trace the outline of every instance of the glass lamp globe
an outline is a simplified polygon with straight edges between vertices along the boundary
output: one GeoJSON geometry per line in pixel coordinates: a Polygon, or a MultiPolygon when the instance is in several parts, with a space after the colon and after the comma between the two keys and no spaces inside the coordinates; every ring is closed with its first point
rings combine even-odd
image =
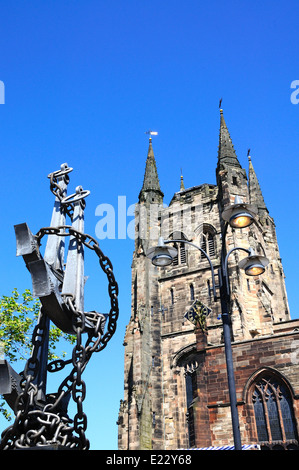
{"type": "Polygon", "coordinates": [[[245,258],[239,262],[239,266],[240,268],[245,270],[246,275],[251,276],[257,276],[263,274],[265,271],[266,266],[268,265],[269,261],[265,256],[256,255],[253,249],[251,248],[249,249],[250,253],[249,256],[245,258]]]}
{"type": "Polygon", "coordinates": [[[247,227],[253,223],[255,216],[257,212],[255,207],[249,204],[242,203],[240,196],[236,196],[233,204],[224,210],[222,214],[222,218],[230,224],[234,228],[243,228],[247,227]]]}
{"type": "Polygon", "coordinates": [[[171,264],[173,260],[174,257],[177,256],[177,249],[171,246],[165,245],[163,237],[160,237],[157,246],[151,248],[147,251],[146,255],[152,262],[155,266],[164,267],[171,264]]]}

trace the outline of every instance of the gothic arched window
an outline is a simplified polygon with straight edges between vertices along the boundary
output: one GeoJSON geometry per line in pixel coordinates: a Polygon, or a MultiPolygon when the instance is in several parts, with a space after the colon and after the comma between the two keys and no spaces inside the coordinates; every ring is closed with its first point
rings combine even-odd
{"type": "MultiPolygon", "coordinates": [[[[187,259],[186,246],[184,242],[176,242],[172,245],[176,248],[178,252],[176,257],[174,257],[172,264],[174,266],[182,265],[187,263],[187,259]]],[[[169,236],[169,239],[172,239],[187,240],[185,236],[182,232],[175,232],[169,236]]]]}
{"type": "Polygon", "coordinates": [[[178,265],[185,264],[186,262],[186,253],[185,244],[183,243],[174,243],[174,246],[177,250],[177,256],[173,258],[173,260],[172,265],[176,266],[178,265]]]}
{"type": "Polygon", "coordinates": [[[185,373],[186,397],[187,413],[186,413],[188,429],[188,434],[189,446],[192,447],[195,445],[195,432],[194,409],[194,401],[197,396],[197,381],[196,370],[198,365],[196,360],[192,360],[184,365],[185,373]]]}
{"type": "MultiPolygon", "coordinates": [[[[209,257],[214,257],[216,254],[215,232],[214,228],[211,226],[204,225],[203,230],[201,237],[201,248],[206,252],[209,257]]],[[[204,254],[201,254],[201,259],[205,259],[205,258],[204,254]]]]}
{"type": "Polygon", "coordinates": [[[184,395],[184,405],[180,411],[185,414],[186,422],[185,420],[186,428],[185,427],[186,435],[186,440],[184,445],[191,447],[195,446],[196,436],[196,414],[198,391],[197,376],[200,365],[198,361],[198,354],[195,343],[184,346],[179,350],[177,351],[173,357],[172,363],[172,367],[181,369],[182,374],[180,374],[182,380],[181,385],[185,388],[182,391],[184,395]]]}
{"type": "Polygon", "coordinates": [[[294,415],[291,394],[289,389],[285,383],[278,377],[270,373],[266,373],[259,377],[252,390],[251,398],[253,405],[255,417],[256,427],[259,442],[262,447],[266,449],[273,449],[274,446],[281,446],[281,448],[287,448],[294,447],[298,449],[298,438],[296,422],[294,415]]]}

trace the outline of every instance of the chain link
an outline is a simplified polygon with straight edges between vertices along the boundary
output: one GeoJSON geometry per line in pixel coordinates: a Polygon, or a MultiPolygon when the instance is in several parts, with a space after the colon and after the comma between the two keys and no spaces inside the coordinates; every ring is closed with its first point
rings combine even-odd
{"type": "MultiPolygon", "coordinates": [[[[50,189],[51,191],[60,202],[63,200],[64,196],[63,191],[57,181],[58,177],[64,176],[65,180],[65,181],[68,185],[69,179],[68,172],[72,171],[72,168],[68,168],[63,171],[64,170],[59,170],[49,174],[48,177],[50,180],[50,189]]],[[[73,216],[74,207],[72,203],[68,203],[68,204],[61,205],[62,210],[66,213],[67,213],[71,220],[72,220],[73,216]]]]}
{"type": "Polygon", "coordinates": [[[20,385],[22,390],[17,399],[15,404],[16,418],[14,424],[2,433],[1,449],[11,448],[13,447],[13,443],[19,441],[21,435],[25,436],[27,434],[26,427],[28,427],[28,418],[32,413],[37,405],[36,402],[36,398],[38,390],[36,385],[33,382],[37,376],[39,363],[38,357],[42,343],[45,339],[47,318],[41,307],[38,324],[35,327],[32,337],[32,344],[33,346],[31,355],[27,362],[24,370],[22,374],[23,378],[21,380],[20,385]]]}
{"type": "MultiPolygon", "coordinates": [[[[68,225],[64,225],[56,227],[47,227],[41,228],[35,236],[37,243],[40,244],[42,238],[46,235],[69,236],[73,236],[77,239],[78,243],[81,243],[96,253],[99,259],[99,264],[106,275],[108,280],[108,291],[110,299],[110,311],[108,317],[108,322],[107,331],[101,339],[101,344],[97,350],[99,351],[105,348],[108,343],[115,332],[119,312],[118,303],[118,285],[114,276],[112,263],[108,257],[104,255],[96,239],[89,235],[81,232],[68,225]]],[[[71,308],[76,311],[72,302],[71,308]]]]}

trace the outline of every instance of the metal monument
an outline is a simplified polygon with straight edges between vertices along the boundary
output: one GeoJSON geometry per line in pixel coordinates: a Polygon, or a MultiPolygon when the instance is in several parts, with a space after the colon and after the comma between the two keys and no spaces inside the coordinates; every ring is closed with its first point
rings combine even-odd
{"type": "Polygon", "coordinates": [[[39,298],[41,305],[38,320],[32,336],[32,351],[23,372],[17,373],[5,359],[0,360],[0,392],[15,413],[14,423],[2,432],[0,449],[70,449],[87,450],[90,446],[85,434],[88,419],[83,411],[83,403],[86,393],[86,385],[82,379],[82,375],[93,353],[103,350],[115,332],[118,315],[118,286],[115,279],[111,262],[102,252],[97,241],[92,237],[84,233],[84,210],[86,206],[85,198],[91,193],[78,185],[75,193],[67,196],[67,190],[71,169],[66,162],[60,169],[48,175],[51,191],[55,197],[54,207],[50,227],[41,228],[34,236],[25,222],[15,226],[17,249],[17,256],[22,256],[32,278],[33,296],[39,298]],[[100,266],[107,277],[110,302],[110,310],[107,315],[96,311],[84,312],[84,251],[86,247],[95,252],[98,257],[100,266]],[[66,361],[60,359],[48,363],[48,347],[50,322],[54,323],[61,331],[75,335],[76,339],[71,359],[66,361]],[[57,392],[46,394],[47,374],[62,370],[68,364],[72,366],[71,371],[60,385],[57,392]],[[72,420],[68,415],[68,405],[71,397],[76,404],[76,413],[72,420]],[[43,257],[40,251],[41,241],[46,234],[48,237],[43,257]],[[71,220],[71,225],[66,224],[67,217],[71,220]],[[66,253],[66,240],[69,246],[66,253]]]}

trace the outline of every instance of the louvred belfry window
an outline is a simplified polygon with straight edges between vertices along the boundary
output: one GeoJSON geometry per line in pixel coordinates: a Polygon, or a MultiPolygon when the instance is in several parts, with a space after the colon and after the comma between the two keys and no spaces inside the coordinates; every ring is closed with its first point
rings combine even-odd
{"type": "MultiPolygon", "coordinates": [[[[186,246],[184,242],[176,242],[172,245],[177,249],[178,253],[176,254],[178,255],[173,258],[172,266],[186,265],[187,261],[187,253],[186,246]]],[[[182,232],[175,232],[169,236],[169,239],[176,239],[187,240],[185,236],[182,232]]]]}
{"type": "MultiPolygon", "coordinates": [[[[215,246],[215,236],[210,232],[212,231],[204,231],[202,234],[201,247],[208,255],[210,257],[214,257],[216,253],[215,246]]],[[[205,259],[205,257],[202,253],[201,258],[204,259],[205,259]]]]}

